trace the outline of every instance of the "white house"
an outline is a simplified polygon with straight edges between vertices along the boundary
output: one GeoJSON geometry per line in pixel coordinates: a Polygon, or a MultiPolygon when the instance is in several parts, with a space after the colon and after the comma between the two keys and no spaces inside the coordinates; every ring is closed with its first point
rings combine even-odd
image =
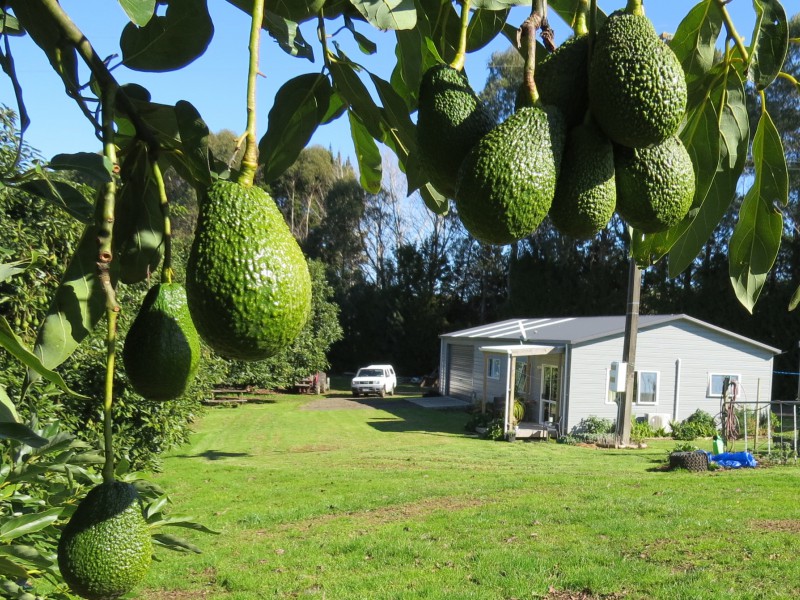
{"type": "MultiPolygon", "coordinates": [[[[526,405],[525,422],[558,428],[563,434],[572,431],[585,417],[594,416],[612,419],[617,417],[616,394],[611,391],[610,372],[613,361],[622,361],[625,316],[513,319],[441,335],[440,370],[440,389],[443,394],[482,404],[498,401],[504,405],[507,421],[511,398],[520,398],[526,405]]],[[[633,413],[638,418],[645,417],[658,426],[685,419],[698,408],[716,416],[720,409],[723,381],[728,378],[739,383],[736,387],[739,400],[767,402],[771,399],[773,359],[780,350],[680,313],[676,315],[639,315],[633,413]]]]}

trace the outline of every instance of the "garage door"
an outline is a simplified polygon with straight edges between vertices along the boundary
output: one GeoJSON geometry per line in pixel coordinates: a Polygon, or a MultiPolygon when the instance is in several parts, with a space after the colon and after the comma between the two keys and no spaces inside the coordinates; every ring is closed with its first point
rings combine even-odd
{"type": "Polygon", "coordinates": [[[448,347],[448,369],[447,394],[450,396],[463,399],[468,401],[471,400],[473,389],[473,366],[474,346],[468,345],[458,345],[450,344],[448,347]]]}

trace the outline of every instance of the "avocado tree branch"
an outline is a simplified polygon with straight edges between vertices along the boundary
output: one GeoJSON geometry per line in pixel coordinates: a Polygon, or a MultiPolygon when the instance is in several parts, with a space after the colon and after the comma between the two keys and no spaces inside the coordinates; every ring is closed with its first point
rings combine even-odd
{"type": "MultiPolygon", "coordinates": [[[[91,43],[63,9],[57,0],[23,0],[27,2],[38,2],[47,14],[53,25],[57,27],[60,33],[62,41],[65,45],[74,47],[77,53],[88,67],[101,90],[113,89],[117,108],[130,119],[136,130],[138,137],[144,141],[154,153],[158,151],[158,144],[151,128],[144,122],[135,106],[130,99],[124,92],[119,90],[119,84],[113,76],[105,63],[96,52],[91,43]]],[[[64,75],[63,70],[55,69],[65,82],[69,95],[76,99],[87,118],[97,127],[97,122],[80,97],[79,92],[64,75]]]]}
{"type": "Polygon", "coordinates": [[[643,16],[645,14],[642,0],[628,0],[625,11],[626,13],[634,15],[643,16]]]}
{"type": "Polygon", "coordinates": [[[103,144],[103,153],[114,167],[111,179],[104,186],[102,195],[99,200],[102,204],[98,213],[98,249],[97,270],[106,298],[107,333],[106,340],[106,369],[103,407],[105,458],[102,474],[104,482],[114,481],[114,455],[112,429],[112,416],[113,390],[116,350],[117,320],[120,309],[110,275],[110,268],[113,257],[112,246],[113,227],[115,220],[116,194],[116,177],[119,170],[114,135],[114,108],[117,86],[108,86],[103,88],[101,100],[103,144]]]}
{"type": "Polygon", "coordinates": [[[253,185],[258,164],[258,149],[256,135],[256,88],[258,69],[261,26],[264,14],[264,0],[255,0],[253,3],[250,36],[249,41],[249,63],[247,85],[247,119],[245,149],[241,164],[241,169],[237,182],[248,187],[253,185]]]}

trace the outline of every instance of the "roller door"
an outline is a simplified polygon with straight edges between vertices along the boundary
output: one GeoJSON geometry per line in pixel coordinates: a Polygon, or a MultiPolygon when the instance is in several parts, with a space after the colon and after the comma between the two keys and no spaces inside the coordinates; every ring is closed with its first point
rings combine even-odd
{"type": "Polygon", "coordinates": [[[448,347],[448,376],[447,395],[466,400],[471,400],[473,389],[473,368],[474,346],[468,345],[458,345],[450,344],[448,347]]]}

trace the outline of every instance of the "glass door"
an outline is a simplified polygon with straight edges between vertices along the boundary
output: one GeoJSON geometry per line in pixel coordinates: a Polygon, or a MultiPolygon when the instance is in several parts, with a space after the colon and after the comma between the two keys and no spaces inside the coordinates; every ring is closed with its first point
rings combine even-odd
{"type": "Polygon", "coordinates": [[[560,395],[560,386],[559,367],[555,365],[542,365],[542,371],[541,394],[541,408],[542,414],[541,421],[544,423],[558,421],[558,403],[560,395]]]}

